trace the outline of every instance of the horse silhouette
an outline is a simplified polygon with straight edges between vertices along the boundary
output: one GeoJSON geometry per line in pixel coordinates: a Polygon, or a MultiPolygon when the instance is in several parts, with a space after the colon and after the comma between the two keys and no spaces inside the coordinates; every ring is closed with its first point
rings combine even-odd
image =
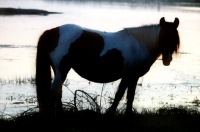
{"type": "Polygon", "coordinates": [[[177,28],[179,24],[179,19],[175,18],[174,22],[166,22],[163,16],[160,20],[159,24],[140,26],[141,27],[126,28],[116,32],[104,32],[82,27],[72,24],[68,24],[45,31],[39,39],[37,50],[36,65],[36,78],[37,96],[39,107],[39,112],[44,114],[49,111],[57,114],[58,115],[63,112],[62,109],[62,85],[70,69],[72,68],[82,77],[91,81],[99,83],[106,83],[121,79],[118,89],[113,102],[107,113],[114,114],[119,102],[124,94],[125,91],[128,87],[127,94],[127,101],[126,114],[131,114],[133,100],[138,79],[149,71],[150,67],[161,54],[162,56],[163,65],[168,66],[172,60],[172,54],[178,52],[180,43],[177,28]],[[50,68],[52,66],[55,77],[51,85],[51,72],[50,68]]]}

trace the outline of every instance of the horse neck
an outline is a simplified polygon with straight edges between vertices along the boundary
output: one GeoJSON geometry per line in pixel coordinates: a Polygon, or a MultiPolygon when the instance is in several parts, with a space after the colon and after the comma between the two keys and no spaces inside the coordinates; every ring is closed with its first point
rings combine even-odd
{"type": "Polygon", "coordinates": [[[158,43],[158,39],[160,28],[160,26],[158,25],[148,25],[150,26],[145,26],[133,28],[125,28],[124,30],[128,35],[132,36],[145,48],[146,48],[149,53],[156,57],[157,57],[161,54],[160,49],[158,43]]]}

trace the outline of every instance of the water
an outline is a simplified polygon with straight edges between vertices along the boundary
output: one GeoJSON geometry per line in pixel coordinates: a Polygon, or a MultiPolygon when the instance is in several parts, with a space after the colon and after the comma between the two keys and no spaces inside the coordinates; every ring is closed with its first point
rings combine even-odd
{"type": "MultiPolygon", "coordinates": [[[[44,30],[70,23],[77,24],[85,27],[103,31],[117,31],[127,27],[132,27],[150,24],[155,24],[159,22],[160,18],[164,16],[167,21],[174,21],[175,16],[179,18],[180,22],[178,29],[181,41],[180,54],[174,56],[171,65],[167,67],[163,66],[161,60],[157,60],[146,75],[138,81],[143,84],[142,86],[138,85],[134,103],[134,107],[139,108],[148,108],[161,107],[165,105],[177,105],[191,106],[199,109],[199,107],[191,103],[196,98],[200,99],[200,58],[200,48],[199,44],[200,40],[200,27],[199,23],[200,19],[200,12],[199,3],[194,4],[185,2],[181,3],[167,3],[128,2],[130,1],[124,2],[117,1],[111,2],[103,1],[99,2],[91,1],[86,2],[43,0],[33,1],[35,0],[22,0],[14,1],[0,0],[0,7],[28,8],[41,9],[54,12],[62,12],[62,14],[56,14],[44,16],[31,15],[7,16],[0,16],[0,69],[2,69],[0,75],[1,80],[14,80],[17,78],[29,78],[35,76],[35,57],[37,42],[39,37],[43,32],[44,30]]],[[[30,103],[23,100],[24,104],[12,104],[15,102],[20,102],[18,96],[35,96],[35,86],[28,84],[19,85],[18,84],[0,84],[0,111],[10,114],[17,114],[37,103],[30,103]],[[11,96],[18,100],[9,100],[11,96]],[[19,110],[19,106],[24,109],[19,110]]],[[[69,87],[73,92],[76,89],[81,89],[91,93],[101,93],[102,84],[98,84],[94,83],[90,84],[85,80],[81,78],[72,70],[71,70],[68,76],[69,82],[69,87]]],[[[110,92],[113,96],[120,81],[117,81],[113,84],[107,84],[105,88],[104,92],[110,92]]],[[[63,95],[63,101],[66,101],[73,97],[68,90],[64,86],[63,95]]]]}

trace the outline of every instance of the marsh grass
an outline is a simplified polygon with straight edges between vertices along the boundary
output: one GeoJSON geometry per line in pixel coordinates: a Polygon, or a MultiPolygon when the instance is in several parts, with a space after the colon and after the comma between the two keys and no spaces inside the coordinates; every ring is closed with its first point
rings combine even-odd
{"type": "Polygon", "coordinates": [[[38,112],[38,107],[31,108],[17,116],[7,119],[0,119],[0,126],[2,129],[4,128],[9,131],[12,130],[21,130],[19,131],[28,130],[51,130],[73,132],[108,132],[106,131],[113,132],[198,132],[200,129],[200,112],[194,109],[189,108],[181,106],[177,107],[172,106],[164,107],[157,109],[144,109],[140,112],[137,112],[134,108],[132,115],[126,116],[124,111],[125,107],[118,108],[115,116],[109,116],[101,111],[102,107],[96,99],[98,95],[91,95],[81,90],[76,90],[74,94],[74,99],[69,102],[63,103],[64,112],[63,116],[58,118],[54,117],[50,118],[40,116],[38,112]],[[82,107],[87,103],[88,107],[82,107]],[[83,98],[86,100],[81,102],[83,98]]]}
{"type": "Polygon", "coordinates": [[[35,78],[33,77],[18,77],[16,76],[15,78],[11,79],[1,79],[0,77],[0,83],[1,85],[10,84],[25,84],[30,83],[31,84],[35,84],[35,78]]]}
{"type": "MultiPolygon", "coordinates": [[[[54,130],[58,131],[77,132],[107,132],[105,131],[114,132],[200,132],[200,112],[196,109],[181,106],[177,107],[173,106],[165,106],[161,108],[157,109],[144,109],[140,112],[134,109],[132,115],[128,116],[125,115],[125,109],[126,103],[117,109],[115,116],[111,117],[105,114],[107,109],[103,107],[102,102],[107,97],[106,103],[112,104],[113,98],[112,96],[104,97],[102,93],[106,85],[103,85],[100,95],[88,93],[82,90],[71,91],[75,97],[73,99],[67,102],[63,102],[64,116],[57,118],[43,117],[39,115],[38,111],[38,107],[31,108],[16,116],[10,116],[11,118],[6,119],[2,116],[6,108],[0,113],[0,128],[9,131],[18,131],[41,130],[50,131],[54,130]]],[[[191,102],[199,105],[199,100],[200,99],[196,98],[191,102]]],[[[24,79],[15,79],[19,82],[25,83],[24,79]]],[[[65,85],[67,88],[67,82],[65,85]]]]}

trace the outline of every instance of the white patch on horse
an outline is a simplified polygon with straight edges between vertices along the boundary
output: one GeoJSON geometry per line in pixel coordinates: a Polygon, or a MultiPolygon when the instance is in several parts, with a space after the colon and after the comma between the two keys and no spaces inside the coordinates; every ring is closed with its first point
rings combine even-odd
{"type": "Polygon", "coordinates": [[[58,44],[54,51],[51,52],[50,55],[52,61],[55,66],[58,67],[64,55],[65,56],[67,54],[71,44],[77,40],[75,39],[78,39],[81,35],[83,32],[81,27],[76,25],[70,24],[66,24],[68,25],[64,25],[60,27],[59,28],[59,32],[60,36],[59,39],[58,44]]]}
{"type": "Polygon", "coordinates": [[[63,57],[68,54],[68,50],[69,50],[71,44],[77,40],[81,35],[83,31],[82,32],[82,28],[76,25],[70,24],[66,24],[68,25],[64,25],[60,27],[59,28],[59,32],[60,36],[59,38],[57,47],[50,53],[50,57],[55,67],[56,75],[55,74],[55,79],[50,89],[55,91],[55,94],[59,94],[60,89],[62,88],[62,84],[60,87],[61,82],[60,83],[61,74],[58,68],[59,68],[60,63],[63,57]],[[59,87],[57,87],[58,85],[59,87]]]}

